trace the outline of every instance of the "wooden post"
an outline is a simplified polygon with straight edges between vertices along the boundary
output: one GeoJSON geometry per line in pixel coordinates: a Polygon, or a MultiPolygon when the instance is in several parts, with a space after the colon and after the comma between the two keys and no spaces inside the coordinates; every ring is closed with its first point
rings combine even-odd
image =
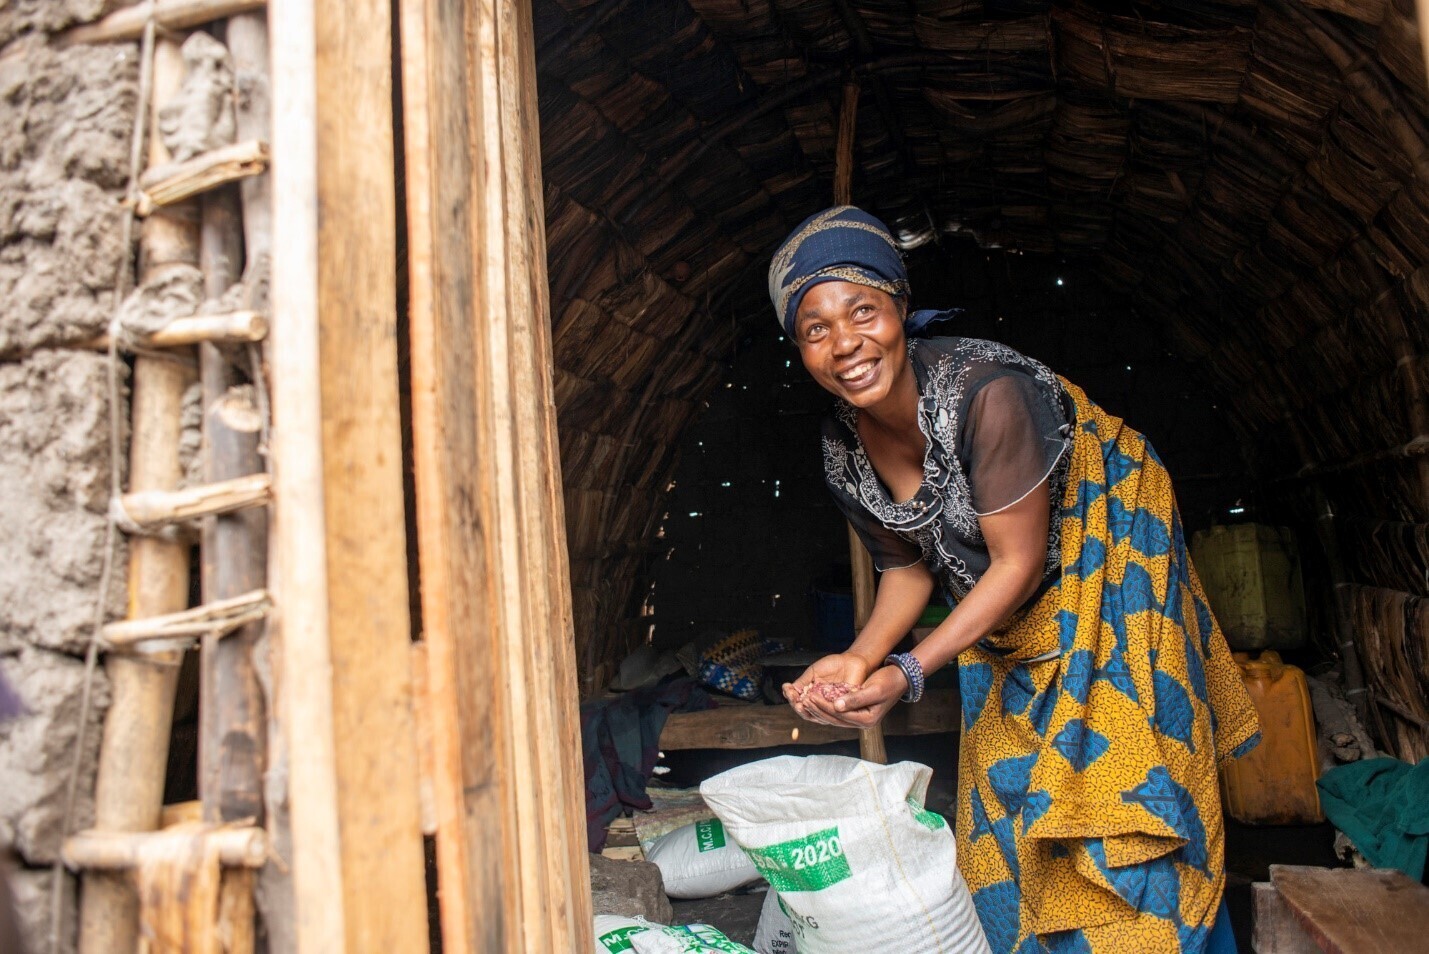
{"type": "MultiPolygon", "coordinates": [[[[165,653],[142,657],[112,654],[105,664],[111,688],[111,704],[105,720],[96,784],[95,828],[115,832],[151,831],[159,825],[180,654],[165,653]]],[[[181,364],[159,358],[136,357],[132,380],[129,486],[135,491],[172,489],[180,478],[179,445],[182,396],[193,375],[181,364]]],[[[138,537],[129,542],[129,617],[133,619],[181,610],[187,605],[189,572],[187,545],[160,537],[138,537]]],[[[80,951],[84,954],[123,954],[136,948],[138,927],[137,895],[131,882],[120,874],[91,872],[84,875],[80,909],[80,951]]],[[[197,265],[196,208],[181,205],[146,219],[140,237],[141,282],[151,280],[176,264],[197,265]]],[[[181,84],[184,68],[177,41],[159,39],[154,48],[153,103],[162,104],[181,84]]],[[[168,159],[153,121],[150,127],[149,164],[168,159]]]]}
{"type": "MultiPolygon", "coordinates": [[[[265,740],[262,693],[253,667],[252,652],[265,624],[260,619],[221,639],[210,634],[202,642],[199,786],[206,821],[213,823],[262,818],[262,775],[265,740]]],[[[215,344],[200,345],[200,374],[203,396],[203,477],[211,483],[257,474],[263,469],[258,447],[263,421],[249,390],[230,389],[237,381],[227,355],[215,344]]],[[[262,589],[266,580],[267,513],[261,508],[249,508],[205,519],[201,550],[202,599],[207,603],[262,589]]],[[[225,190],[205,198],[202,240],[202,263],[209,297],[222,294],[242,273],[242,227],[237,191],[225,190]]]]}
{"type": "MultiPolygon", "coordinates": [[[[272,636],[275,627],[268,627],[254,644],[249,661],[263,693],[263,810],[261,815],[268,833],[269,860],[256,874],[256,906],[263,921],[269,954],[292,954],[296,949],[296,918],[291,867],[287,864],[291,847],[287,785],[287,757],[276,706],[273,672],[277,668],[272,636]]],[[[227,41],[234,70],[236,131],[239,139],[270,141],[272,118],[267,10],[235,15],[228,20],[227,41]]],[[[273,236],[272,176],[266,174],[243,179],[238,185],[241,198],[245,258],[243,275],[249,307],[267,310],[273,236]]],[[[249,370],[256,384],[266,385],[266,362],[249,370]]]]}
{"type": "Polygon", "coordinates": [[[286,741],[296,950],[302,952],[358,950],[420,952],[428,950],[427,913],[413,718],[396,334],[396,230],[393,150],[391,6],[384,0],[273,0],[271,38],[274,166],[270,172],[274,206],[271,347],[275,497],[272,587],[278,612],[276,698],[286,741]]]}
{"type": "Polygon", "coordinates": [[[851,204],[852,199],[852,180],[855,167],[854,154],[858,103],[860,88],[856,80],[850,79],[843,87],[837,134],[833,193],[835,205],[851,204]]]}
{"type": "MultiPolygon", "coordinates": [[[[850,204],[854,164],[854,153],[859,87],[855,80],[849,80],[843,89],[836,145],[836,162],[834,176],[834,204],[839,205],[850,204]]],[[[848,533],[854,603],[854,633],[861,632],[871,616],[876,592],[875,570],[871,556],[850,524],[848,533]]],[[[860,756],[866,760],[886,765],[887,755],[882,726],[877,725],[860,731],[860,756]]]]}
{"type": "Polygon", "coordinates": [[[465,952],[587,951],[593,944],[579,749],[574,646],[552,379],[532,31],[526,3],[454,4],[425,0],[401,0],[414,432],[423,616],[427,653],[444,949],[465,952]]]}

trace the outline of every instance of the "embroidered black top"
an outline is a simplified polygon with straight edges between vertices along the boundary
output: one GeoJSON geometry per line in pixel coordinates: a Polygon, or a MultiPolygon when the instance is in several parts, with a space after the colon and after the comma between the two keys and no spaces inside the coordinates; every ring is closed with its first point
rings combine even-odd
{"type": "Polygon", "coordinates": [[[1069,401],[1057,377],[1042,364],[996,342],[964,338],[910,338],[908,351],[920,396],[917,421],[926,441],[923,481],[912,499],[895,501],[874,470],[857,435],[857,410],[843,401],[825,421],[822,439],[826,481],[834,497],[882,571],[925,561],[954,600],[965,596],[990,566],[990,556],[977,519],[1007,508],[1048,479],[1052,510],[1043,583],[1033,600],[1060,576],[1060,506],[1070,459],[1072,416],[1069,401]]]}

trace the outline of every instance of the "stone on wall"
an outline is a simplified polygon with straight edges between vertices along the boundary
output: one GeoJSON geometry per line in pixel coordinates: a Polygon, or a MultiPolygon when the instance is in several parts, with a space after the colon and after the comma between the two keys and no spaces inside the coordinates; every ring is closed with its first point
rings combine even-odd
{"type": "MultiPolygon", "coordinates": [[[[0,670],[19,696],[27,713],[0,725],[0,797],[0,844],[12,845],[26,863],[38,866],[56,861],[62,827],[66,790],[78,732],[85,673],[83,661],[43,649],[27,648],[16,655],[0,659],[0,670]]],[[[92,825],[94,776],[101,733],[102,716],[108,704],[108,685],[101,667],[95,668],[90,716],[71,831],[92,825]]]]}
{"type": "Polygon", "coordinates": [[[26,36],[0,49],[0,356],[93,337],[105,329],[113,308],[112,292],[121,255],[122,194],[127,178],[130,134],[137,97],[137,47],[131,44],[53,49],[40,36],[26,36]]]}
{"type": "MultiPolygon", "coordinates": [[[[83,352],[40,351],[17,363],[0,363],[0,486],[5,489],[4,517],[0,525],[0,611],[0,653],[13,653],[26,643],[80,654],[91,636],[102,561],[110,480],[108,443],[107,376],[104,356],[83,352]]],[[[123,614],[123,573],[113,574],[109,606],[111,618],[123,614]]]]}

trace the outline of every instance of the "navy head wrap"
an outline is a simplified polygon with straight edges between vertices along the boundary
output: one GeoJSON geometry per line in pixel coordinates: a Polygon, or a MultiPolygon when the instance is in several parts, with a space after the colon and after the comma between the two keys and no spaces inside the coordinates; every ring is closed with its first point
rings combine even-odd
{"type": "MultiPolygon", "coordinates": [[[[838,206],[827,209],[808,218],[787,237],[772,258],[769,271],[769,294],[780,321],[791,341],[795,338],[795,317],[803,297],[815,285],[830,281],[846,281],[882,290],[893,297],[906,299],[909,294],[908,276],[897,243],[883,223],[873,216],[853,206],[838,206]]],[[[957,312],[919,311],[908,315],[904,323],[905,334],[918,337],[932,322],[957,312]]]]}

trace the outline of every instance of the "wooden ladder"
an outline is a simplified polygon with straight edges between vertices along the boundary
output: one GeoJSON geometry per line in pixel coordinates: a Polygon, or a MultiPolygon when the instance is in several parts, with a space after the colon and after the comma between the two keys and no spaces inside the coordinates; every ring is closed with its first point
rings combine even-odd
{"type": "MultiPolygon", "coordinates": [[[[61,852],[65,864],[83,875],[79,949],[87,954],[138,951],[244,952],[255,949],[255,879],[268,879],[271,897],[282,897],[283,872],[271,864],[263,787],[270,719],[256,661],[271,606],[266,584],[268,504],[273,496],[261,446],[268,430],[262,350],[269,326],[262,306],[180,316],[156,332],[128,335],[116,321],[109,336],[91,342],[117,361],[120,350],[133,353],[128,492],[111,501],[111,518],[129,537],[128,619],[103,625],[100,636],[112,698],[100,747],[93,829],[69,836],[61,852]],[[196,643],[201,659],[199,803],[191,808],[162,805],[179,663],[196,643]],[[183,396],[196,378],[202,393],[202,484],[179,489],[183,396]],[[200,525],[201,605],[189,608],[191,526],[200,525]]],[[[250,291],[265,282],[272,218],[268,185],[267,23],[263,0],[172,0],[138,4],[65,34],[65,44],[142,41],[140,116],[135,137],[149,146],[127,204],[140,226],[138,292],[195,265],[202,270],[202,298],[215,302],[245,277],[250,291]],[[243,97],[235,97],[237,141],[175,163],[158,135],[160,107],[180,89],[186,74],[176,32],[226,19],[229,54],[243,97]]]]}

